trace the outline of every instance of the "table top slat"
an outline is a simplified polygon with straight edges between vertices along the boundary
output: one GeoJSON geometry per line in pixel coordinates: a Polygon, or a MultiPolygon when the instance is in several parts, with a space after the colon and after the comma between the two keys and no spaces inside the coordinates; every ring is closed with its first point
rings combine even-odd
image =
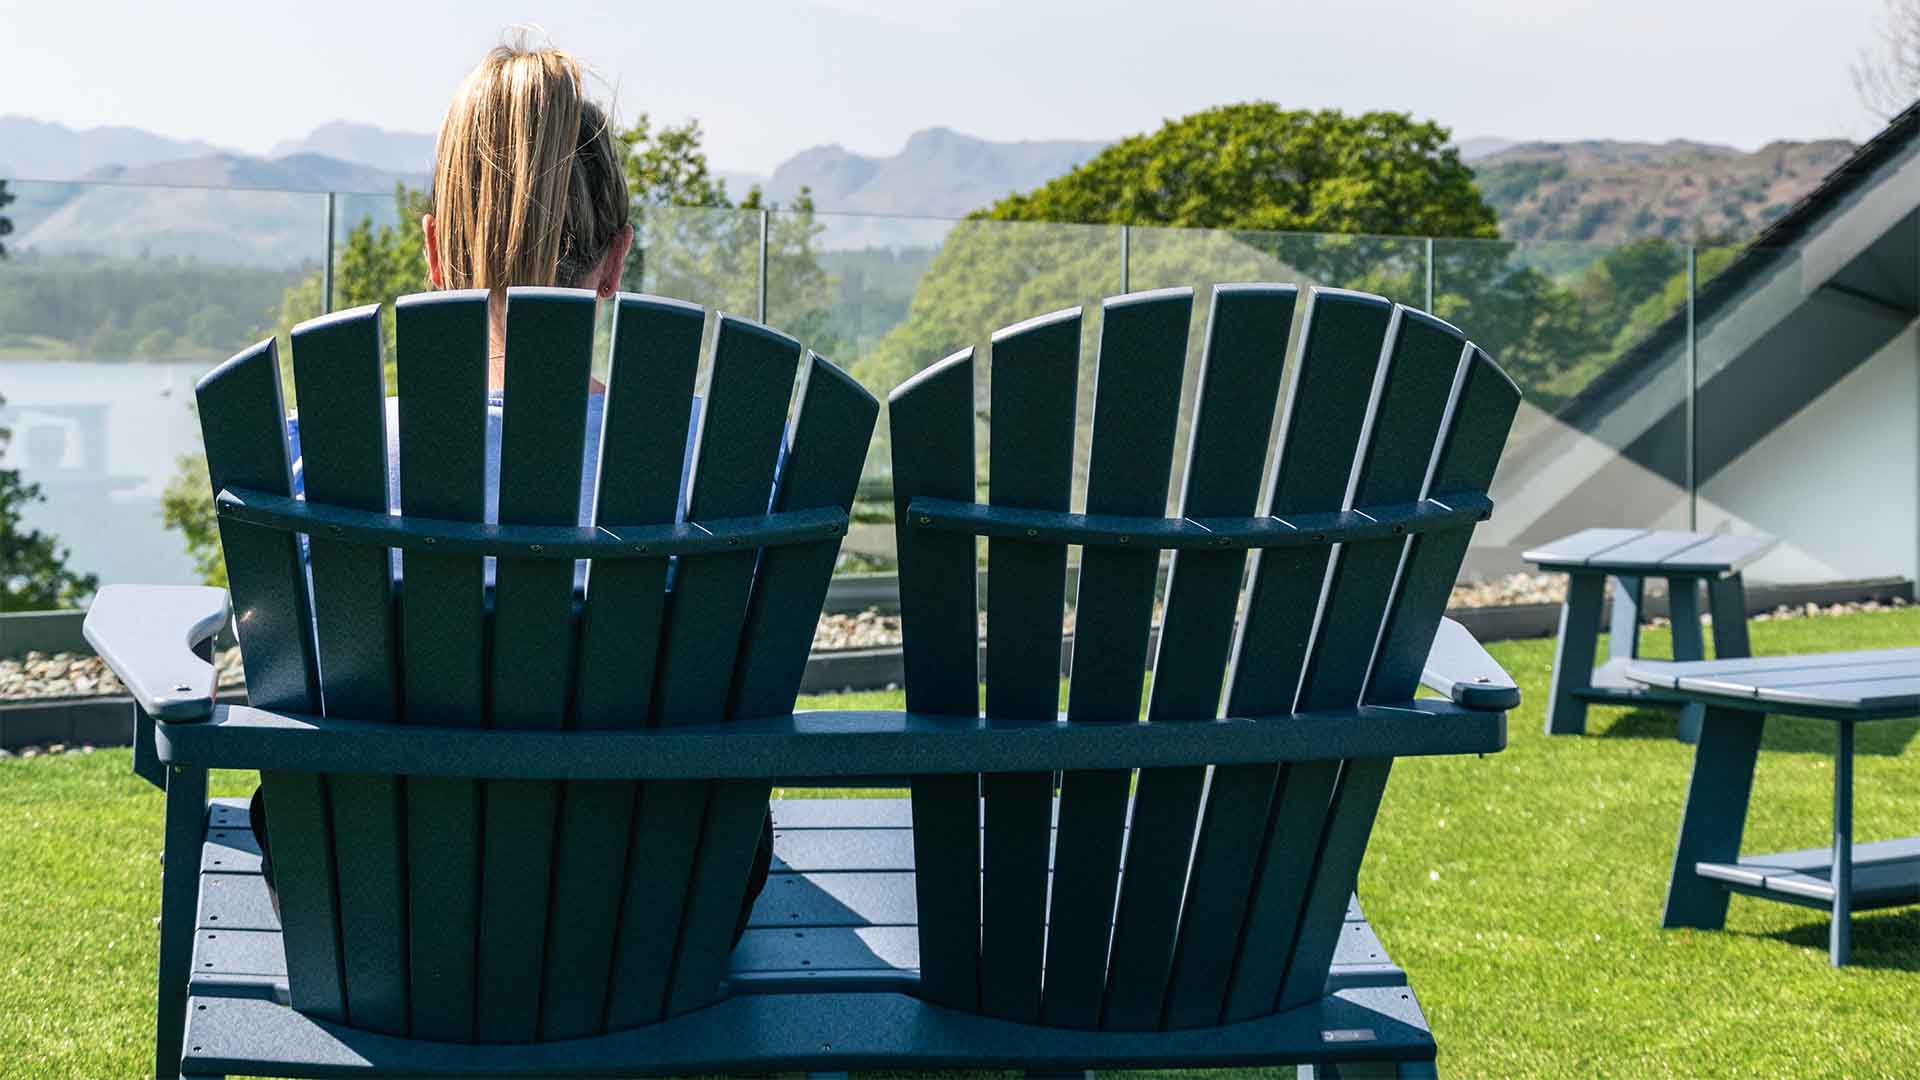
{"type": "Polygon", "coordinates": [[[1761,704],[1778,704],[1785,711],[1808,710],[1883,715],[1920,714],[1920,647],[1685,662],[1659,661],[1633,661],[1625,668],[1626,677],[1639,684],[1720,699],[1744,699],[1761,704]]]}
{"type": "Polygon", "coordinates": [[[1542,564],[1585,565],[1588,559],[1645,535],[1648,530],[1616,528],[1592,528],[1567,536],[1526,552],[1521,556],[1527,561],[1542,564]]]}
{"type": "Polygon", "coordinates": [[[1735,534],[1669,530],[1594,528],[1578,532],[1524,552],[1522,558],[1544,568],[1568,571],[1608,571],[1659,576],[1670,574],[1701,575],[1735,573],[1763,556],[1779,543],[1776,538],[1763,533],[1735,534]]]}
{"type": "Polygon", "coordinates": [[[1741,570],[1771,551],[1779,543],[1775,537],[1765,534],[1715,534],[1706,542],[1686,549],[1661,561],[1661,568],[1671,571],[1695,571],[1706,573],[1730,574],[1741,570]]]}
{"type": "Polygon", "coordinates": [[[1681,530],[1653,530],[1632,541],[1607,550],[1587,559],[1588,568],[1615,568],[1626,570],[1656,571],[1668,560],[1711,541],[1712,535],[1681,530]]]}

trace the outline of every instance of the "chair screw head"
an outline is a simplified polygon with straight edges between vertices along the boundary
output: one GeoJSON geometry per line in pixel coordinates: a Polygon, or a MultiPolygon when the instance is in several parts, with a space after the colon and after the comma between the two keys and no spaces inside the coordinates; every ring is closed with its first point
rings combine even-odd
{"type": "Polygon", "coordinates": [[[1482,684],[1489,683],[1492,681],[1490,677],[1485,675],[1476,677],[1475,681],[1482,684]]]}
{"type": "Polygon", "coordinates": [[[437,542],[435,537],[424,537],[424,543],[429,546],[433,545],[437,542]]]}
{"type": "Polygon", "coordinates": [[[738,546],[739,542],[739,537],[728,537],[727,542],[728,546],[738,546]]]}
{"type": "Polygon", "coordinates": [[[1312,540],[1315,543],[1323,543],[1326,541],[1326,537],[1324,533],[1317,533],[1313,535],[1312,540]]]}
{"type": "Polygon", "coordinates": [[[178,693],[189,693],[193,689],[190,685],[182,683],[183,684],[177,684],[172,687],[173,692],[178,693]]]}
{"type": "Polygon", "coordinates": [[[1230,543],[1230,538],[1226,537],[1220,537],[1215,540],[1216,546],[1228,546],[1230,543]]]}
{"type": "Polygon", "coordinates": [[[1392,527],[1392,532],[1396,535],[1403,534],[1406,530],[1405,524],[1397,523],[1392,527]]]}
{"type": "Polygon", "coordinates": [[[329,528],[330,533],[337,535],[341,534],[343,531],[342,526],[338,525],[331,525],[329,528]]]}
{"type": "Polygon", "coordinates": [[[1025,530],[1025,535],[1030,538],[1037,537],[1037,529],[1028,528],[1030,529],[1025,530]]]}
{"type": "Polygon", "coordinates": [[[921,526],[927,526],[931,524],[931,516],[923,515],[919,517],[918,522],[921,526]]]}
{"type": "Polygon", "coordinates": [[[638,545],[636,548],[637,552],[644,554],[649,551],[648,545],[638,545]]]}
{"type": "Polygon", "coordinates": [[[530,545],[531,552],[537,554],[543,552],[543,546],[539,544],[530,545]]]}
{"type": "Polygon", "coordinates": [[[1118,538],[1118,543],[1123,545],[1130,544],[1131,540],[1131,537],[1127,535],[1123,535],[1118,538]]]}

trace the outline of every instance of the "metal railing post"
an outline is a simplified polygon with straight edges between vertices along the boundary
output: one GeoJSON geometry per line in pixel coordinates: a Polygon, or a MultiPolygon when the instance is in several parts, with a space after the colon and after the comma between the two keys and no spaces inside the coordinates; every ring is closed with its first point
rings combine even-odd
{"type": "Polygon", "coordinates": [[[1125,294],[1131,292],[1130,279],[1130,242],[1131,226],[1123,223],[1120,234],[1120,251],[1119,274],[1120,293],[1125,294]]]}
{"type": "Polygon", "coordinates": [[[336,223],[336,193],[329,191],[326,195],[326,225],[325,258],[323,266],[322,285],[322,314],[332,313],[333,307],[335,239],[336,223]]]}
{"type": "Polygon", "coordinates": [[[1686,345],[1686,414],[1685,481],[1688,498],[1688,526],[1691,531],[1698,529],[1697,421],[1698,361],[1696,315],[1697,271],[1697,248],[1691,244],[1687,248],[1686,345]]]}
{"type": "Polygon", "coordinates": [[[758,268],[758,321],[765,325],[768,319],[768,273],[770,212],[763,208],[760,212],[760,226],[758,268]]]}
{"type": "Polygon", "coordinates": [[[1426,237],[1424,241],[1425,275],[1425,310],[1429,313],[1433,313],[1435,288],[1434,238],[1426,237]]]}

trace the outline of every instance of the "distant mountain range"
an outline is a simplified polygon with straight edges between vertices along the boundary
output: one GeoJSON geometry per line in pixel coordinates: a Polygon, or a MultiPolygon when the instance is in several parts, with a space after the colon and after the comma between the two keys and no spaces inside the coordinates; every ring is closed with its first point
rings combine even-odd
{"type": "Polygon", "coordinates": [[[803,150],[777,167],[764,190],[775,202],[788,203],[804,186],[810,189],[818,209],[858,213],[908,216],[961,217],[1014,191],[1029,189],[1066,172],[1099,153],[1108,143],[1072,140],[996,142],[965,135],[943,126],[913,133],[900,153],[882,158],[855,154],[836,144],[803,150]]]}
{"type": "Polygon", "coordinates": [[[204,142],[179,140],[129,127],[107,126],[78,130],[17,115],[0,115],[0,176],[48,180],[77,180],[95,169],[110,165],[134,167],[222,152],[220,148],[204,142]]]}
{"type": "MultiPolygon", "coordinates": [[[[111,187],[15,184],[14,243],[24,250],[174,254],[288,265],[318,259],[314,199],[217,189],[360,192],[340,210],[345,220],[391,220],[394,184],[424,185],[434,137],[345,122],[328,123],[260,158],[124,127],[76,130],[16,116],[0,117],[0,178],[119,182],[111,187]],[[149,185],[202,189],[195,194],[118,186],[149,185]]],[[[1486,135],[1456,143],[1510,240],[1615,243],[1639,237],[1745,236],[1765,226],[1843,160],[1854,147],[1844,140],[1772,144],[1753,152],[1698,142],[1525,142],[1486,135]]],[[[1015,191],[1029,190],[1095,156],[1107,143],[1082,140],[995,142],[936,127],[914,133],[898,154],[869,157],[832,144],[800,151],[767,176],[716,170],[736,199],[757,184],[771,200],[787,205],[805,187],[821,211],[940,218],[960,217],[1015,191]]]]}
{"type": "Polygon", "coordinates": [[[1473,162],[1482,197],[1498,212],[1503,236],[1516,241],[1572,241],[1610,244],[1648,237],[1673,239],[1748,237],[1774,220],[1850,155],[1855,144],[1838,139],[1807,142],[1775,142],[1752,152],[1710,144],[1677,140],[1659,144],[1615,141],[1514,143],[1473,162]]]}
{"type": "Polygon", "coordinates": [[[320,126],[303,138],[279,142],[269,152],[269,157],[276,159],[298,154],[317,154],[398,174],[427,174],[432,168],[435,140],[433,134],[390,131],[366,124],[336,121],[320,126]]]}

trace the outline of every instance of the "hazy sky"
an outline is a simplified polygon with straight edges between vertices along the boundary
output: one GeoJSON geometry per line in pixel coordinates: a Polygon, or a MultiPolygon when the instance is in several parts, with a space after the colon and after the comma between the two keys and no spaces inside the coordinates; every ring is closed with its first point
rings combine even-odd
{"type": "Polygon", "coordinates": [[[1443,121],[1460,137],[1700,139],[1751,148],[1776,138],[1865,137],[1879,125],[1857,102],[1847,72],[1883,0],[1241,0],[817,0],[782,3],[637,0],[421,3],[412,0],[169,4],[0,0],[0,110],[74,125],[125,124],[256,152],[334,118],[430,132],[459,78],[509,24],[534,22],[597,69],[622,116],[702,120],[715,167],[762,172],[805,146],[836,142],[863,154],[895,153],[911,131],[937,124],[993,139],[1118,137],[1208,105],[1261,97],[1293,107],[1392,108],[1443,121]]]}

